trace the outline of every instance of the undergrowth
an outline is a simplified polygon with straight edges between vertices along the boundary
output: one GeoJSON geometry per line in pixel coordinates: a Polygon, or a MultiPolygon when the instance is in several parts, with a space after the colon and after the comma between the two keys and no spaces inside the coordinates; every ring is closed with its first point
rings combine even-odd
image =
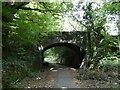
{"type": "Polygon", "coordinates": [[[38,71],[39,70],[35,68],[38,68],[37,66],[35,67],[34,64],[37,60],[36,61],[32,60],[31,59],[31,63],[30,61],[18,60],[10,59],[10,58],[6,60],[3,60],[2,65],[2,87],[5,88],[14,88],[15,85],[26,77],[35,77],[38,71]]]}
{"type": "Polygon", "coordinates": [[[102,84],[100,84],[101,82],[105,84],[103,85],[106,85],[106,87],[113,88],[120,88],[120,80],[119,79],[120,75],[119,70],[120,66],[120,62],[116,61],[112,60],[114,61],[107,60],[105,61],[103,61],[105,62],[101,64],[99,68],[93,69],[80,69],[79,72],[79,77],[78,75],[77,79],[82,80],[97,80],[100,86],[98,87],[102,88],[102,84]]]}

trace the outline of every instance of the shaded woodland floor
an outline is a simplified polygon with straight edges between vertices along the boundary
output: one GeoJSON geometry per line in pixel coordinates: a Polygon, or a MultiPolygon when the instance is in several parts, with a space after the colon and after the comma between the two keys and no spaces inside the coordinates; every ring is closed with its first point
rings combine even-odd
{"type": "Polygon", "coordinates": [[[50,71],[50,67],[45,67],[44,72],[40,73],[42,72],[40,72],[36,75],[33,77],[27,77],[17,84],[16,87],[25,88],[52,88],[54,84],[54,77],[56,76],[56,72],[51,70],[50,71]]]}
{"type": "MultiPolygon", "coordinates": [[[[24,79],[16,85],[17,89],[18,87],[25,88],[120,88],[120,80],[118,78],[112,77],[107,77],[107,75],[103,74],[105,76],[99,76],[98,74],[98,76],[103,78],[103,80],[97,80],[93,79],[95,80],[89,79],[79,79],[81,78],[84,73],[80,70],[75,69],[74,68],[70,68],[63,66],[55,64],[53,65],[52,65],[45,67],[44,73],[43,71],[41,74],[41,72],[36,75],[37,76],[32,77],[28,77],[24,79]],[[105,81],[105,78],[109,78],[108,80],[106,79],[105,81]],[[80,74],[80,71],[81,71],[82,74],[80,74]],[[68,75],[66,74],[70,74],[70,76],[68,75]],[[79,76],[80,75],[81,75],[81,77],[79,76]],[[68,86],[65,86],[66,85],[68,86]]],[[[87,75],[88,74],[84,75],[87,76],[87,75]]]]}
{"type": "Polygon", "coordinates": [[[120,75],[118,73],[106,72],[92,70],[90,71],[83,71],[82,69],[80,70],[76,70],[73,74],[75,78],[76,82],[78,85],[79,86],[82,88],[120,88],[120,80],[118,76],[120,75]]]}

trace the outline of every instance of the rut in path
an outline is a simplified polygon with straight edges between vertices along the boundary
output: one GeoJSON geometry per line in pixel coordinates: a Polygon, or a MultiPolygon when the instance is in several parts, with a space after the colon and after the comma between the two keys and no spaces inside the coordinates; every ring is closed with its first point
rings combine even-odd
{"type": "Polygon", "coordinates": [[[77,86],[74,81],[72,75],[70,68],[60,65],[55,64],[57,65],[55,65],[57,72],[57,76],[56,74],[54,86],[53,88],[81,88],[77,86]]]}

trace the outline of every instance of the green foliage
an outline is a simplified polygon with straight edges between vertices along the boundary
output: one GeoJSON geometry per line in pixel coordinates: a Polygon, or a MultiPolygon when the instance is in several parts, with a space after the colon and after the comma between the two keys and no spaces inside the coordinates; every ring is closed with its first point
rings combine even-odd
{"type": "Polygon", "coordinates": [[[102,81],[102,80],[106,81],[108,76],[102,71],[92,70],[85,70],[81,69],[80,68],[79,75],[78,79],[82,80],[86,80],[90,79],[93,80],[97,80],[102,81]]]}
{"type": "Polygon", "coordinates": [[[54,52],[55,48],[51,48],[47,50],[44,52],[44,60],[46,61],[50,61],[53,62],[51,61],[55,62],[59,62],[59,59],[58,54],[57,54],[54,52]]]}
{"type": "Polygon", "coordinates": [[[16,11],[17,10],[11,7],[7,6],[7,4],[3,2],[2,5],[2,18],[3,20],[9,22],[10,20],[11,22],[14,17],[14,15],[13,15],[16,11]]]}
{"type": "MultiPolygon", "coordinates": [[[[100,63],[99,67],[98,65],[99,68],[93,69],[80,69],[79,72],[79,76],[77,78],[80,80],[93,80],[98,82],[96,83],[99,83],[97,86],[102,87],[105,85],[105,87],[114,88],[118,88],[120,87],[119,80],[119,76],[120,76],[119,72],[120,64],[117,57],[113,57],[109,56],[111,57],[107,57],[103,59],[100,63]],[[104,85],[100,84],[103,83],[104,83],[104,85]]],[[[94,85],[96,86],[96,84],[94,85]]]]}
{"type": "Polygon", "coordinates": [[[11,63],[11,60],[8,61],[4,61],[2,64],[3,69],[2,74],[3,75],[2,82],[3,88],[7,88],[11,87],[11,88],[18,82],[24,78],[25,78],[28,73],[27,74],[27,70],[25,70],[25,67],[24,62],[18,62],[20,63],[16,62],[13,62],[13,58],[11,63]]]}
{"type": "Polygon", "coordinates": [[[69,67],[73,66],[72,67],[76,66],[76,63],[77,65],[79,61],[78,56],[75,51],[70,49],[70,48],[59,46],[60,47],[56,47],[52,48],[52,51],[48,53],[51,53],[49,54],[53,53],[53,55],[57,57],[56,60],[58,62],[67,66],[71,66],[69,67]]]}
{"type": "MultiPolygon", "coordinates": [[[[60,30],[61,14],[72,8],[72,4],[70,3],[63,3],[59,4],[57,3],[37,2],[28,2],[30,3],[22,2],[15,2],[11,4],[10,2],[3,2],[2,5],[2,31],[3,38],[2,38],[4,42],[3,43],[3,65],[2,63],[3,69],[3,88],[10,88],[15,86],[15,84],[27,76],[31,77],[34,76],[34,72],[37,72],[40,67],[39,65],[40,55],[38,51],[36,46],[39,44],[43,44],[48,37],[47,36],[53,31],[60,30]],[[64,7],[65,5],[66,7],[66,8],[64,7]]],[[[53,33],[49,36],[54,36],[54,33],[53,33]]]]}
{"type": "Polygon", "coordinates": [[[101,57],[102,54],[100,53],[100,49],[99,47],[101,39],[104,39],[104,35],[101,34],[101,32],[105,30],[104,26],[106,22],[106,18],[104,14],[100,14],[96,9],[95,11],[91,8],[93,7],[93,3],[89,3],[88,5],[85,5],[83,9],[85,13],[83,17],[85,21],[83,21],[84,24],[88,33],[87,36],[87,52],[88,60],[92,62],[94,67],[95,65],[95,63],[99,63],[100,62],[96,59],[101,59],[98,57],[101,57]],[[98,56],[96,56],[95,53],[97,53],[100,55],[98,56]],[[94,58],[95,55],[97,58],[94,58]]]}
{"type": "Polygon", "coordinates": [[[115,2],[117,3],[105,3],[102,9],[102,11],[105,11],[112,14],[119,13],[120,9],[119,6],[120,8],[120,3],[118,2],[119,3],[115,2]]]}
{"type": "MultiPolygon", "coordinates": [[[[107,31],[109,31],[105,28],[106,20],[106,14],[102,12],[98,11],[106,8],[104,7],[105,5],[107,9],[108,5],[109,7],[114,8],[114,9],[111,10],[116,12],[117,9],[119,13],[119,9],[117,7],[114,11],[115,8],[115,5],[111,4],[111,6],[107,3],[105,3],[102,9],[100,7],[96,9],[93,9],[93,4],[95,3],[87,3],[89,4],[78,6],[76,10],[80,10],[79,9],[84,11],[83,19],[82,20],[78,20],[79,23],[83,25],[86,29],[87,33],[88,31],[87,38],[87,49],[86,47],[87,53],[87,58],[85,59],[89,59],[84,61],[89,61],[91,62],[91,66],[93,64],[92,68],[96,68],[98,65],[101,59],[105,57],[109,54],[117,54],[117,52],[111,48],[117,48],[118,42],[118,37],[113,37],[109,35],[107,31]],[[80,9],[81,8],[83,9],[80,9]]],[[[76,14],[76,16],[73,17],[78,17],[74,19],[78,19],[79,18],[76,14]]],[[[119,3],[116,3],[117,6],[116,7],[120,6],[119,5],[119,3]]],[[[84,62],[86,63],[88,62],[84,62]]],[[[86,65],[88,64],[84,64],[86,65]]],[[[119,23],[118,24],[119,26],[119,23]]]]}
{"type": "Polygon", "coordinates": [[[74,55],[75,57],[75,52],[70,49],[65,47],[59,46],[60,47],[55,47],[48,49],[50,50],[45,51],[44,57],[51,59],[59,63],[64,64],[68,66],[72,65],[71,64],[75,59],[74,55]],[[73,58],[74,58],[74,59],[73,60],[73,58]],[[69,60],[69,61],[68,62],[68,60],[69,60]]]}
{"type": "Polygon", "coordinates": [[[100,63],[100,67],[103,67],[101,69],[106,72],[109,71],[119,72],[118,71],[118,70],[120,67],[120,62],[119,62],[117,57],[115,56],[110,56],[103,58],[100,63]]]}
{"type": "Polygon", "coordinates": [[[55,18],[50,14],[52,13],[42,14],[37,12],[31,11],[26,11],[26,12],[22,10],[20,10],[17,15],[18,15],[19,19],[18,19],[13,22],[12,23],[12,28],[13,26],[12,30],[13,29],[11,33],[11,38],[14,38],[15,40],[17,39],[19,40],[15,43],[19,43],[21,44],[27,41],[28,42],[34,43],[34,44],[39,42],[37,42],[39,38],[39,36],[41,40],[41,37],[43,41],[44,39],[42,37],[47,35],[48,32],[53,31],[57,28],[58,24],[58,23],[55,18]],[[40,36],[39,35],[40,32],[40,36]]]}
{"type": "MultiPolygon", "coordinates": [[[[3,48],[3,72],[2,70],[3,76],[3,88],[8,87],[14,87],[15,83],[16,83],[24,78],[24,77],[29,76],[35,76],[33,72],[39,69],[39,57],[40,59],[39,53],[36,48],[37,44],[42,44],[46,43],[47,39],[57,34],[53,33],[50,33],[53,31],[60,30],[61,16],[62,15],[73,8],[73,4],[70,2],[55,3],[41,2],[31,2],[26,4],[18,2],[19,3],[15,2],[13,5],[9,3],[3,2],[2,5],[2,22],[3,48]]],[[[84,19],[81,25],[85,26],[86,30],[89,34],[87,44],[88,42],[88,46],[87,48],[88,52],[87,54],[91,55],[91,59],[93,64],[98,67],[102,67],[102,71],[96,73],[93,71],[82,72],[86,75],[84,76],[82,74],[81,77],[84,78],[95,79],[100,80],[105,79],[106,81],[106,77],[111,75],[104,75],[103,72],[104,71],[112,71],[112,70],[116,71],[120,65],[120,64],[113,60],[112,55],[118,59],[116,56],[116,53],[118,53],[110,48],[115,47],[118,45],[117,40],[119,38],[112,37],[107,34],[105,29],[104,26],[106,22],[106,18],[103,12],[101,13],[100,11],[92,10],[92,3],[88,4],[90,5],[85,6],[84,10],[85,12],[84,19]],[[100,60],[101,60],[102,64],[99,64],[100,60]],[[90,75],[87,77],[85,77],[87,75],[90,75]],[[110,55],[108,58],[108,54],[110,55]]],[[[77,54],[69,49],[59,47],[54,49],[52,54],[50,55],[53,55],[57,54],[58,56],[60,61],[68,65],[68,66],[74,63],[76,64],[75,60],[77,59],[77,54]]],[[[110,11],[107,13],[116,13],[120,11],[120,4],[118,3],[114,4],[110,4],[106,3],[102,9],[105,10],[110,11]]],[[[113,77],[117,74],[112,73],[112,77],[113,77]]],[[[51,53],[52,49],[51,51],[47,54],[51,53]]],[[[119,23],[118,21],[118,25],[119,27],[119,23]]]]}
{"type": "Polygon", "coordinates": [[[112,50],[112,47],[116,47],[118,45],[117,38],[115,37],[110,36],[109,34],[105,32],[101,32],[104,37],[104,38],[100,40],[102,41],[99,41],[98,45],[97,43],[97,48],[94,49],[94,56],[95,60],[99,59],[99,60],[105,57],[109,54],[111,54],[111,55],[115,53],[116,54],[118,53],[114,50],[112,50]]]}
{"type": "Polygon", "coordinates": [[[16,83],[17,83],[23,79],[27,76],[29,77],[33,77],[34,76],[34,72],[38,71],[39,67],[39,53],[37,56],[37,51],[33,50],[36,48],[30,49],[30,50],[25,48],[25,46],[23,47],[22,45],[20,48],[19,46],[17,50],[16,48],[16,56],[15,53],[13,58],[13,56],[9,57],[8,57],[4,60],[3,58],[2,68],[3,66],[3,79],[2,77],[3,88],[10,88],[14,87],[16,83]],[[31,49],[31,53],[30,51],[31,49]],[[14,78],[11,78],[12,77],[14,78]]]}
{"type": "Polygon", "coordinates": [[[116,75],[111,74],[114,72],[111,72],[107,73],[109,72],[106,73],[102,71],[92,70],[80,70],[79,75],[77,78],[78,79],[81,81],[89,82],[89,84],[87,83],[89,86],[90,89],[92,87],[93,89],[92,85],[93,86],[95,87],[93,88],[115,88],[113,89],[118,88],[120,87],[119,81],[116,77],[116,75]]]}

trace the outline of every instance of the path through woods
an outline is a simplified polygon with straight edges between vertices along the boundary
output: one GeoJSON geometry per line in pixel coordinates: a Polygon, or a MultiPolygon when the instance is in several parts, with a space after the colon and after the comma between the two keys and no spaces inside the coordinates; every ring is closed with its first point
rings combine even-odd
{"type": "Polygon", "coordinates": [[[75,82],[74,81],[74,77],[73,76],[70,68],[60,65],[56,64],[56,66],[54,63],[55,67],[54,69],[57,71],[54,84],[53,88],[79,88],[75,82]]]}
{"type": "Polygon", "coordinates": [[[36,77],[30,78],[32,77],[28,77],[23,80],[19,83],[17,84],[21,87],[26,88],[64,88],[62,89],[69,88],[79,88],[77,85],[75,78],[73,74],[73,73],[75,69],[66,67],[66,66],[61,65],[57,64],[50,64],[50,66],[46,68],[45,67],[45,71],[41,73],[41,71],[36,77]]]}

